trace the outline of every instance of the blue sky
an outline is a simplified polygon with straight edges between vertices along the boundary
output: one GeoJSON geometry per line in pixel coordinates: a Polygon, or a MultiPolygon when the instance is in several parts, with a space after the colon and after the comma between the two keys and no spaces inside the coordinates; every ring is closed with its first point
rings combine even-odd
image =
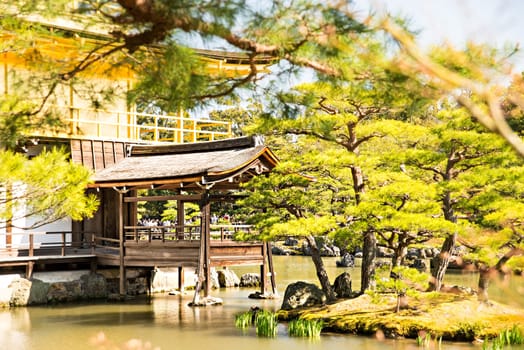
{"type": "MultiPolygon", "coordinates": [[[[423,46],[445,42],[449,42],[456,46],[461,47],[468,40],[485,43],[498,47],[508,43],[514,44],[519,43],[522,51],[524,48],[524,21],[522,17],[524,13],[524,0],[355,0],[357,8],[366,14],[370,6],[381,14],[387,11],[393,14],[401,14],[411,19],[412,27],[421,31],[418,42],[423,46]]],[[[515,59],[516,66],[524,68],[524,54],[520,53],[515,59]]]]}

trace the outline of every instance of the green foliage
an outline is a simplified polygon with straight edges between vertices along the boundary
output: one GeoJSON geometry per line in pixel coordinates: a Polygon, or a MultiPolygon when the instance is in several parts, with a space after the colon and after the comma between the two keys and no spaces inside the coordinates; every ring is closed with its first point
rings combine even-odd
{"type": "Polygon", "coordinates": [[[387,266],[377,270],[375,277],[376,281],[376,292],[402,294],[416,294],[418,291],[427,289],[429,277],[426,273],[419,272],[418,270],[404,266],[396,266],[392,268],[387,266]]]}
{"type": "MultiPolygon", "coordinates": [[[[164,209],[161,213],[161,217],[164,221],[168,220],[174,223],[177,219],[177,202],[169,200],[165,205],[164,209]]],[[[184,205],[184,217],[186,221],[191,221],[200,215],[200,208],[197,203],[189,202],[185,202],[184,205]]]]}
{"type": "Polygon", "coordinates": [[[206,87],[207,78],[203,71],[204,67],[201,62],[191,49],[174,44],[170,44],[162,54],[161,58],[155,55],[145,62],[149,63],[140,70],[141,77],[140,81],[130,93],[129,98],[131,103],[146,104],[155,103],[162,111],[175,111],[192,109],[197,101],[196,97],[200,91],[206,87]]]}
{"type": "Polygon", "coordinates": [[[318,320],[302,319],[300,318],[290,321],[288,325],[288,331],[290,336],[297,337],[317,338],[320,337],[323,325],[323,320],[318,320]]]}
{"type": "Polygon", "coordinates": [[[91,217],[96,210],[98,203],[95,195],[85,195],[85,189],[90,180],[90,172],[82,166],[71,163],[63,151],[55,149],[43,152],[32,159],[28,159],[23,155],[7,151],[0,152],[0,191],[6,195],[0,204],[0,219],[15,221],[22,218],[31,217],[34,221],[28,228],[35,228],[58,220],[68,216],[75,220],[80,220],[85,217],[91,217]]]}

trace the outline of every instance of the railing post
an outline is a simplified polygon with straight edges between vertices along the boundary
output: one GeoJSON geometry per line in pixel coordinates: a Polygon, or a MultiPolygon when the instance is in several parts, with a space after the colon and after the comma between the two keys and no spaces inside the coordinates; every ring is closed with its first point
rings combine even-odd
{"type": "Polygon", "coordinates": [[[180,128],[179,143],[184,143],[184,121],[183,116],[180,120],[180,128]]]}
{"type": "Polygon", "coordinates": [[[62,245],[61,252],[61,256],[65,256],[66,242],[66,233],[64,232],[61,233],[62,239],[62,245]]]}
{"type": "Polygon", "coordinates": [[[154,141],[157,142],[158,142],[159,138],[158,123],[158,116],[155,116],[154,119],[154,141]]]}
{"type": "Polygon", "coordinates": [[[29,236],[29,256],[34,256],[34,238],[33,233],[30,233],[29,236]]]}
{"type": "Polygon", "coordinates": [[[96,241],[95,234],[92,234],[91,237],[91,254],[95,255],[96,241]]]}

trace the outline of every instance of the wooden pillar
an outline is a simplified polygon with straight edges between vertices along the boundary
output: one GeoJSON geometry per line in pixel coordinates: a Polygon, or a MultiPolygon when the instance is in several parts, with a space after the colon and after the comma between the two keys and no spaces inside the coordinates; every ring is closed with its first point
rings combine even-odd
{"type": "Polygon", "coordinates": [[[278,293],[276,283],[276,279],[272,255],[271,244],[272,243],[268,242],[266,243],[267,257],[271,283],[272,293],[275,297],[278,293]]]}
{"type": "Polygon", "coordinates": [[[177,200],[177,223],[176,227],[177,239],[182,240],[184,239],[184,232],[185,218],[184,201],[180,200],[177,200]]]}
{"type": "Polygon", "coordinates": [[[200,232],[200,242],[198,266],[197,276],[198,276],[195,292],[192,304],[198,306],[200,302],[199,294],[203,284],[205,285],[204,294],[207,298],[210,294],[211,285],[210,280],[210,259],[209,255],[210,251],[209,247],[210,245],[210,236],[209,229],[210,217],[209,219],[210,205],[209,196],[206,190],[204,193],[200,202],[201,217],[200,232]]]}
{"type": "Polygon", "coordinates": [[[179,290],[181,293],[184,292],[185,286],[184,269],[181,265],[179,268],[178,266],[178,282],[179,290]]]}
{"type": "Polygon", "coordinates": [[[204,244],[204,261],[205,289],[205,297],[209,297],[211,293],[211,281],[210,246],[210,202],[209,197],[206,191],[202,202],[201,215],[201,244],[204,244]]]}
{"type": "Polygon", "coordinates": [[[263,263],[260,267],[261,285],[261,294],[266,296],[267,292],[267,286],[268,282],[267,277],[267,265],[266,261],[267,253],[267,246],[264,242],[262,245],[262,249],[263,263]]]}
{"type": "Polygon", "coordinates": [[[117,213],[118,211],[118,221],[117,225],[119,240],[119,293],[122,297],[127,294],[126,287],[126,274],[125,267],[124,236],[124,231],[123,208],[123,191],[117,190],[118,194],[117,213]]]}
{"type": "MultiPolygon", "coordinates": [[[[6,210],[8,215],[13,215],[13,209],[11,205],[8,203],[11,203],[12,191],[12,186],[9,182],[5,186],[5,196],[6,210]]],[[[12,223],[11,218],[7,218],[6,221],[6,229],[5,227],[6,236],[5,240],[6,246],[9,251],[12,247],[12,223]]]]}

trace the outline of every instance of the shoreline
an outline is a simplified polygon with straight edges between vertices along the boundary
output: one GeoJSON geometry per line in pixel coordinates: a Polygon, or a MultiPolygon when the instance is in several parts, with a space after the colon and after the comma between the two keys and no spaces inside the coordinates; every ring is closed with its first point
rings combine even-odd
{"type": "Polygon", "coordinates": [[[516,308],[496,302],[484,302],[478,301],[476,296],[463,294],[443,293],[421,293],[409,297],[401,310],[396,312],[397,299],[395,295],[389,294],[365,294],[353,299],[346,299],[336,303],[328,305],[290,310],[280,310],[276,312],[280,321],[288,321],[298,318],[311,319],[321,319],[324,324],[323,331],[344,334],[351,334],[367,336],[374,336],[379,339],[388,338],[408,338],[415,339],[420,336],[429,334],[432,339],[442,338],[442,340],[457,342],[479,342],[496,337],[502,332],[516,325],[522,328],[524,324],[524,309],[516,308]]]}

